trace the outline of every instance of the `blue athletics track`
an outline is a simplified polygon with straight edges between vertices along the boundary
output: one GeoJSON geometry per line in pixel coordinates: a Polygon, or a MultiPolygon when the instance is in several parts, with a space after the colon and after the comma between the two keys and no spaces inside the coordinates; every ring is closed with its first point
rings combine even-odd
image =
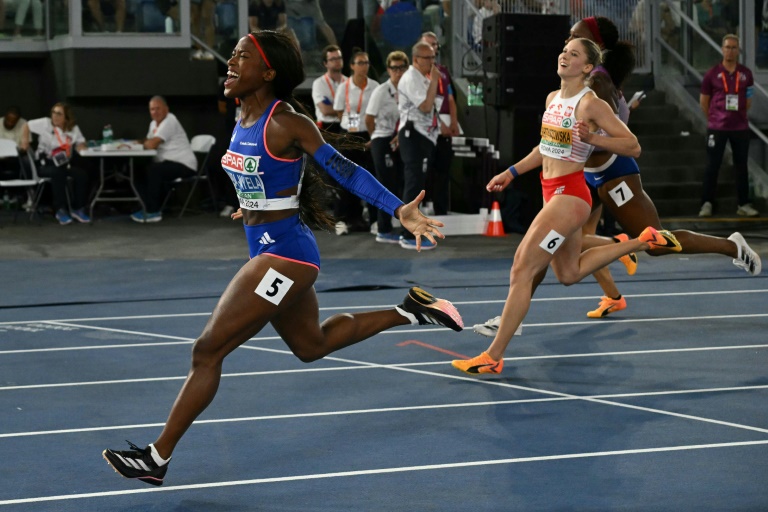
{"type": "MultiPolygon", "coordinates": [[[[766,511],[768,504],[768,283],[765,274],[752,278],[721,256],[641,256],[637,275],[628,277],[619,263],[611,267],[629,308],[598,321],[585,317],[602,295],[593,278],[568,288],[557,283],[551,272],[536,294],[520,336],[512,340],[501,375],[474,378],[452,369],[450,360],[478,355],[491,341],[472,332],[471,326],[499,314],[507,291],[509,268],[519,238],[451,237],[430,253],[415,254],[395,246],[376,244],[368,233],[341,237],[319,233],[324,265],[317,286],[322,318],[338,313],[393,307],[414,284],[454,301],[468,327],[460,333],[433,326],[396,328],[308,365],[297,360],[269,326],[227,358],[218,395],[178,445],[162,488],[119,477],[100,456],[104,448],[127,449],[126,438],[143,447],[158,435],[188,370],[192,342],[200,332],[225,285],[245,259],[242,230],[222,226],[224,242],[171,219],[161,227],[102,222],[91,226],[22,226],[53,245],[45,252],[16,227],[6,226],[1,234],[16,236],[16,252],[0,248],[3,291],[0,304],[0,510],[17,511],[484,511],[766,511]],[[116,243],[115,225],[133,242],[116,243]]],[[[744,233],[766,260],[766,239],[744,233]]]]}

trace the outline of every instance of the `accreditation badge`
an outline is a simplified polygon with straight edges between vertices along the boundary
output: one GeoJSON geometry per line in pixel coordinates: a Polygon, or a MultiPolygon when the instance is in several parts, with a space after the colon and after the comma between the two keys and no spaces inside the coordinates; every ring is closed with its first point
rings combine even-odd
{"type": "Polygon", "coordinates": [[[725,101],[725,107],[726,111],[738,111],[738,95],[734,94],[726,94],[725,101]]]}
{"type": "Polygon", "coordinates": [[[361,116],[357,113],[349,113],[348,118],[348,132],[358,132],[360,127],[360,118],[361,116]]]}

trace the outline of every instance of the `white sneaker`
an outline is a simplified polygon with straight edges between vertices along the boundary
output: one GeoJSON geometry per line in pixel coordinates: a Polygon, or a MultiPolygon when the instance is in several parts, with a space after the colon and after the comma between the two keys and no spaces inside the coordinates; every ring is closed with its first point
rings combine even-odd
{"type": "Polygon", "coordinates": [[[214,55],[210,52],[206,50],[207,51],[202,51],[201,54],[200,59],[203,60],[213,60],[215,59],[214,55]]]}
{"type": "Polygon", "coordinates": [[[339,236],[346,235],[349,233],[349,229],[347,224],[346,223],[342,221],[338,221],[335,225],[335,233],[339,236]]]}
{"type": "Polygon", "coordinates": [[[233,214],[235,210],[233,206],[227,205],[220,211],[219,216],[220,217],[225,218],[229,218],[233,214]]]}
{"type": "Polygon", "coordinates": [[[753,207],[750,203],[748,203],[738,207],[736,214],[740,216],[754,217],[759,215],[759,212],[755,209],[753,207]]]}
{"type": "MultiPolygon", "coordinates": [[[[473,327],[474,332],[484,336],[491,337],[495,337],[499,327],[500,323],[500,316],[498,316],[488,320],[482,324],[475,324],[473,327]]],[[[518,336],[522,334],[522,324],[520,324],[515,332],[515,336],[518,336]]]]}
{"type": "Polygon", "coordinates": [[[728,237],[728,240],[732,241],[737,245],[738,251],[738,255],[736,259],[733,259],[733,264],[754,276],[760,274],[761,270],[761,260],[759,255],[751,249],[744,238],[738,231],[728,237]]]}
{"type": "Polygon", "coordinates": [[[192,51],[190,55],[191,59],[196,60],[202,60],[203,56],[203,51],[199,49],[196,49],[192,51]]]}
{"type": "Polygon", "coordinates": [[[703,203],[699,212],[698,216],[701,217],[711,217],[712,215],[713,210],[713,206],[711,202],[708,201],[703,203]]]}

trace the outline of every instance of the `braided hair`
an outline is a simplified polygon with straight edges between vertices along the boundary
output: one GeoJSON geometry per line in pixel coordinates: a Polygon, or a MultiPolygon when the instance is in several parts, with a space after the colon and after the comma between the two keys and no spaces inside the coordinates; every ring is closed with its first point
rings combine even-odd
{"type": "Polygon", "coordinates": [[[605,49],[603,66],[608,72],[615,87],[620,91],[623,83],[636,66],[635,48],[631,42],[624,40],[619,40],[619,34],[616,25],[607,17],[599,16],[595,18],[600,35],[605,49]]]}

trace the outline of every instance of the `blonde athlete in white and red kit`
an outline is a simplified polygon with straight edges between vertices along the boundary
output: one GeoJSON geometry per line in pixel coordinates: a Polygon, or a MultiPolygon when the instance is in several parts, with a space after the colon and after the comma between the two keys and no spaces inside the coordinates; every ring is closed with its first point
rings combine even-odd
{"type": "Polygon", "coordinates": [[[520,174],[542,167],[541,179],[545,205],[535,218],[516,251],[510,277],[510,286],[497,334],[487,351],[469,360],[454,360],[453,367],[468,373],[501,373],[503,366],[503,355],[516,330],[526,315],[530,305],[534,277],[550,263],[559,281],[567,285],[573,284],[627,253],[661,247],[679,251],[680,247],[672,233],[647,227],[638,238],[581,252],[581,228],[590,216],[591,197],[583,175],[584,164],[596,144],[613,153],[635,157],[640,156],[640,147],[636,138],[616,116],[610,106],[587,87],[589,74],[601,61],[601,50],[592,40],[581,38],[569,41],[558,58],[558,74],[561,79],[561,89],[549,94],[541,132],[541,144],[515,165],[492,178],[485,188],[491,193],[504,189],[520,174]]]}

